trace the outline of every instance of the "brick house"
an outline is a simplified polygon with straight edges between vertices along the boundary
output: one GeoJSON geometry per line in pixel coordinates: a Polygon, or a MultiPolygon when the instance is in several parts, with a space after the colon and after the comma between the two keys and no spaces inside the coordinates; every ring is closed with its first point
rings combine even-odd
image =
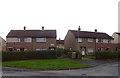
{"type": "Polygon", "coordinates": [[[24,30],[11,30],[6,37],[6,41],[7,51],[33,51],[48,50],[55,50],[56,48],[56,30],[44,30],[44,27],[42,27],[42,30],[26,30],[26,27],[24,27],[24,30]]]}
{"type": "Polygon", "coordinates": [[[60,39],[56,41],[57,47],[57,48],[61,48],[64,49],[64,40],[60,40],[60,39]]]}
{"type": "Polygon", "coordinates": [[[6,42],[0,35],[0,51],[6,51],[6,42]]]}
{"type": "Polygon", "coordinates": [[[114,45],[116,49],[116,51],[120,51],[120,33],[119,32],[115,32],[115,34],[114,32],[112,36],[114,39],[114,45]]]}
{"type": "Polygon", "coordinates": [[[112,51],[114,50],[113,43],[113,38],[107,34],[106,33],[98,32],[97,32],[96,28],[94,32],[86,31],[81,31],[79,26],[78,30],[69,30],[64,40],[64,43],[65,49],[75,50],[79,50],[82,54],[83,55],[92,55],[95,53],[93,52],[100,51],[104,51],[108,50],[112,51]]]}

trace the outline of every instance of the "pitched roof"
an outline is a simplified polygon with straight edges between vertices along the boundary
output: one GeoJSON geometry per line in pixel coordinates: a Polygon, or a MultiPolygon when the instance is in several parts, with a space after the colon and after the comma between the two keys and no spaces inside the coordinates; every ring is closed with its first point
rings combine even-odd
{"type": "MultiPolygon", "coordinates": [[[[105,39],[114,39],[112,37],[105,33],[100,32],[96,32],[84,31],[80,31],[79,33],[79,37],[84,38],[92,38],[105,39]]],[[[78,31],[76,30],[68,30],[71,31],[76,38],[78,38],[78,31]]]]}
{"type": "Polygon", "coordinates": [[[118,33],[117,31],[116,34],[120,35],[119,31],[118,33]]]}
{"type": "Polygon", "coordinates": [[[64,40],[57,40],[57,42],[55,43],[60,44],[64,44],[64,40]]]}
{"type": "Polygon", "coordinates": [[[35,37],[43,38],[41,37],[50,38],[56,38],[56,30],[43,30],[45,31],[39,30],[11,30],[6,37],[32,37],[35,38],[33,37],[37,38],[35,37]]]}

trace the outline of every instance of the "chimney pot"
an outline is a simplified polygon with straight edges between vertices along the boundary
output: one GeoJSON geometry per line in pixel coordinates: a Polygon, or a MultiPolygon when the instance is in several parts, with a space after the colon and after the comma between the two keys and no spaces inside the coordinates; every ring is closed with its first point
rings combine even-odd
{"type": "Polygon", "coordinates": [[[26,27],[24,25],[24,30],[26,30],[26,27]]]}
{"type": "Polygon", "coordinates": [[[80,25],[78,29],[80,31],[81,30],[80,25]]]}
{"type": "Polygon", "coordinates": [[[42,26],[42,31],[44,31],[44,26],[42,26]]]}
{"type": "Polygon", "coordinates": [[[61,40],[60,37],[59,40],[61,40]]]}
{"type": "Polygon", "coordinates": [[[95,29],[95,32],[97,32],[97,29],[95,29]]]}

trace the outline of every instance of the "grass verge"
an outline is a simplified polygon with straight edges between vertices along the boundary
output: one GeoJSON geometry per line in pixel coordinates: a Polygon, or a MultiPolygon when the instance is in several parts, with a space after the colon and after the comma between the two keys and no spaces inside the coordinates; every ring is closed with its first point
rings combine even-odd
{"type": "Polygon", "coordinates": [[[89,65],[81,63],[79,63],[75,61],[68,59],[48,59],[46,60],[30,60],[18,61],[4,62],[2,64],[3,66],[12,67],[24,68],[28,69],[32,69],[45,70],[59,70],[62,69],[60,70],[65,69],[73,69],[82,68],[91,67],[89,65]]]}

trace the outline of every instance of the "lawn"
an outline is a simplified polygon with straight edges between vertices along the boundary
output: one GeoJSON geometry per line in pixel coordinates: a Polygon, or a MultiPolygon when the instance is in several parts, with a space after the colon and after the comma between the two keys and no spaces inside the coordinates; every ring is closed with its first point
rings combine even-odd
{"type": "Polygon", "coordinates": [[[84,58],[92,59],[96,59],[96,57],[94,56],[81,56],[84,58]]]}
{"type": "Polygon", "coordinates": [[[81,63],[83,62],[79,63],[72,60],[66,59],[48,59],[46,60],[30,60],[18,61],[4,62],[2,64],[3,66],[12,67],[24,68],[31,69],[46,70],[52,70],[67,69],[71,69],[82,68],[91,67],[89,65],[85,64],[81,63]]]}

